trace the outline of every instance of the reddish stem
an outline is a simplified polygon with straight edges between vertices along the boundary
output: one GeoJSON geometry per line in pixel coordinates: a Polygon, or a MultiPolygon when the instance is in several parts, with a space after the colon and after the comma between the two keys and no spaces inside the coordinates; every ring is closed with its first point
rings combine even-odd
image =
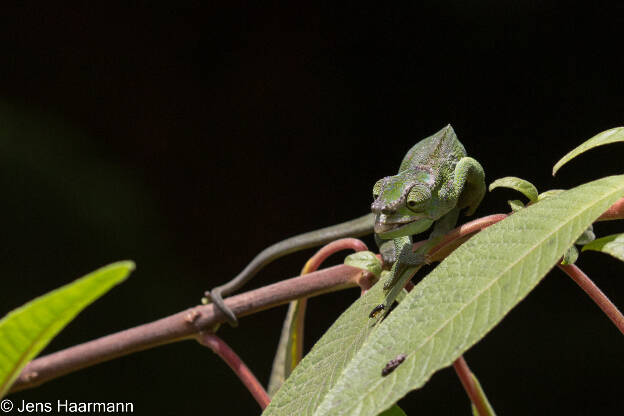
{"type": "Polygon", "coordinates": [[[615,202],[610,208],[597,219],[597,221],[604,221],[609,220],[624,219],[624,198],[621,198],[615,202]]]}
{"type": "Polygon", "coordinates": [[[267,393],[263,387],[258,381],[254,375],[235,352],[220,338],[211,332],[200,332],[197,337],[199,343],[209,348],[222,359],[227,363],[247,388],[263,410],[268,406],[270,399],[267,393]]]}
{"type": "Polygon", "coordinates": [[[475,384],[474,377],[463,356],[461,356],[456,360],[454,361],[453,366],[469,398],[477,409],[479,415],[485,416],[489,414],[488,408],[487,404],[483,401],[483,397],[479,394],[475,384]]]}
{"type": "Polygon", "coordinates": [[[624,334],[624,317],[620,311],[583,271],[575,265],[563,265],[559,264],[558,267],[561,269],[579,285],[587,294],[608,317],[612,321],[622,334],[624,334]]]}
{"type": "Polygon", "coordinates": [[[317,251],[306,263],[302,272],[304,274],[316,271],[320,266],[328,257],[337,252],[348,249],[352,249],[357,252],[366,250],[368,249],[365,243],[358,239],[354,238],[344,238],[342,239],[336,240],[327,244],[317,251]]]}

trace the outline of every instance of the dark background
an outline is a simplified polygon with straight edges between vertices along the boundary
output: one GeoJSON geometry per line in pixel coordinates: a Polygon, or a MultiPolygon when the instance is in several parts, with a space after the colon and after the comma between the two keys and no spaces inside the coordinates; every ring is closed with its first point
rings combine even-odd
{"type": "MultiPolygon", "coordinates": [[[[378,178],[394,173],[404,153],[417,141],[451,122],[468,151],[484,165],[488,181],[513,174],[535,182],[541,190],[568,187],[622,170],[622,145],[597,149],[564,167],[555,179],[549,174],[553,164],[567,151],[600,131],[623,124],[622,29],[624,8],[620,5],[573,7],[567,2],[485,2],[428,2],[419,6],[326,6],[261,4],[163,7],[62,7],[37,1],[26,7],[3,6],[0,21],[0,213],[2,234],[0,303],[4,312],[107,263],[132,258],[139,266],[130,279],[87,309],[52,342],[46,353],[162,317],[197,303],[203,291],[231,278],[262,248],[285,237],[362,215],[368,210],[372,185],[378,178]]],[[[556,270],[493,331],[465,355],[499,414],[606,414],[622,412],[623,337],[576,286],[556,270]]],[[[15,400],[132,401],[138,414],[258,414],[258,406],[227,367],[214,354],[190,341],[146,351],[90,368],[11,397],[15,400]]],[[[218,333],[236,349],[263,382],[267,382],[285,306],[242,319],[239,329],[224,327],[218,333]]],[[[469,404],[452,370],[445,369],[399,403],[410,414],[469,414],[469,404]]],[[[624,305],[623,265],[598,253],[586,253],[578,261],[620,308],[624,305]]],[[[358,294],[356,290],[311,299],[307,323],[308,348],[358,294]]],[[[297,274],[310,251],[270,265],[249,287],[256,287],[297,274]]],[[[509,190],[488,194],[477,215],[507,211],[506,200],[519,197],[509,190]]],[[[596,227],[599,235],[621,230],[621,223],[596,227]]]]}

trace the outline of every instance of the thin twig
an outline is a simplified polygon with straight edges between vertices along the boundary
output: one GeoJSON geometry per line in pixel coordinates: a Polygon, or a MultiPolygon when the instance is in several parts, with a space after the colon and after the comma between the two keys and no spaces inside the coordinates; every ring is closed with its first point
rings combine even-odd
{"type": "Polygon", "coordinates": [[[270,399],[266,391],[254,375],[235,352],[219,337],[211,332],[200,332],[197,337],[199,343],[209,348],[216,354],[225,361],[251,393],[263,410],[268,406],[270,399]]]}
{"type": "Polygon", "coordinates": [[[624,335],[624,317],[621,312],[581,269],[574,265],[564,265],[558,264],[558,267],[562,270],[577,283],[607,316],[619,330],[624,335]]]}
{"type": "Polygon", "coordinates": [[[474,377],[471,371],[462,355],[454,361],[453,366],[469,398],[478,411],[479,415],[485,416],[490,414],[487,404],[483,400],[475,384],[474,377]]]}

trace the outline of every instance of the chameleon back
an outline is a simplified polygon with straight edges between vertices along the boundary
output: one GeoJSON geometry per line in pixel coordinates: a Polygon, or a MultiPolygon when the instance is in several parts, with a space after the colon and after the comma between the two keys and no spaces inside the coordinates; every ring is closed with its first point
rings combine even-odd
{"type": "Polygon", "coordinates": [[[435,134],[424,139],[415,144],[406,154],[399,168],[399,172],[414,166],[428,166],[435,172],[446,162],[454,163],[467,155],[464,147],[459,141],[451,125],[449,124],[435,134]]]}

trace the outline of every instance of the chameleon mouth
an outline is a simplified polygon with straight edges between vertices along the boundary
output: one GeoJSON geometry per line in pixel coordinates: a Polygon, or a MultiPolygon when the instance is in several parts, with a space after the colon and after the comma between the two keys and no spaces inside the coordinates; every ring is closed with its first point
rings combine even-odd
{"type": "Polygon", "coordinates": [[[387,223],[375,222],[374,227],[374,232],[378,234],[382,234],[391,231],[399,230],[410,225],[413,221],[409,221],[411,222],[403,223],[387,223]]]}

